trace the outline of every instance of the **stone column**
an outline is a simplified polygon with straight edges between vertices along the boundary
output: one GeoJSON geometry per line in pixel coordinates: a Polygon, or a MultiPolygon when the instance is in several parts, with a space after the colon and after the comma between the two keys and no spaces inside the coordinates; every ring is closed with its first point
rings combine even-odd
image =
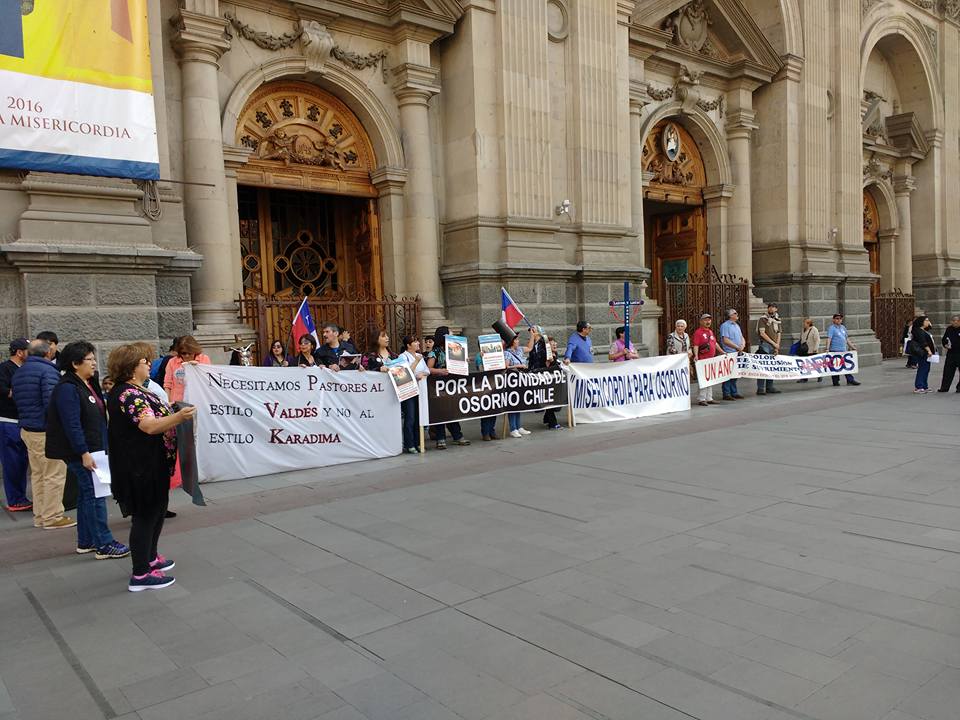
{"type": "Polygon", "coordinates": [[[890,292],[895,286],[895,280],[894,273],[888,270],[896,267],[896,254],[899,243],[900,234],[898,230],[887,229],[878,232],[879,246],[880,284],[880,291],[884,293],[890,292]]]}
{"type": "Polygon", "coordinates": [[[751,175],[750,142],[753,130],[758,127],[754,120],[755,113],[751,110],[741,109],[728,116],[727,127],[727,141],[733,179],[736,186],[728,205],[728,247],[725,252],[727,261],[726,272],[752,281],[753,271],[752,251],[753,247],[751,212],[752,208],[750,182],[751,175]]]}
{"type": "Polygon", "coordinates": [[[915,179],[909,175],[902,175],[894,178],[894,189],[899,220],[899,235],[894,253],[895,260],[894,269],[894,286],[909,294],[913,292],[913,253],[911,223],[911,194],[917,185],[915,179]]]}
{"type": "Polygon", "coordinates": [[[226,20],[182,9],[177,19],[177,31],[173,38],[173,45],[180,56],[183,124],[183,170],[186,232],[189,245],[205,259],[192,280],[194,320],[199,325],[225,325],[236,323],[234,268],[222,143],[218,86],[219,57],[230,47],[225,35],[226,20]]]}
{"type": "Polygon", "coordinates": [[[428,110],[428,101],[439,89],[433,68],[406,63],[393,70],[396,77],[394,88],[398,100],[407,174],[405,201],[404,243],[406,276],[404,291],[411,295],[417,294],[421,297],[424,328],[429,328],[442,323],[445,312],[439,273],[439,251],[436,197],[434,182],[432,148],[428,110]]]}
{"type": "Polygon", "coordinates": [[[407,178],[407,172],[399,168],[382,167],[371,173],[371,180],[378,191],[378,209],[380,229],[380,236],[384,281],[384,293],[391,295],[404,295],[408,289],[403,279],[405,273],[406,253],[404,238],[404,204],[403,193],[407,178]]]}
{"type": "Polygon", "coordinates": [[[640,263],[644,265],[646,260],[645,249],[643,205],[643,166],[642,155],[643,149],[642,122],[641,118],[643,105],[639,100],[631,99],[629,104],[630,110],[629,137],[631,156],[631,220],[632,230],[637,234],[640,263]]]}

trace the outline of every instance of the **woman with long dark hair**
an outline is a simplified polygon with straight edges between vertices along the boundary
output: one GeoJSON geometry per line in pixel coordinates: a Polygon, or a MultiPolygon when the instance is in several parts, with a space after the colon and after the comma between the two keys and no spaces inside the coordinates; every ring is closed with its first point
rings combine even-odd
{"type": "Polygon", "coordinates": [[[298,340],[298,354],[294,359],[299,367],[312,367],[316,365],[315,355],[317,348],[317,343],[315,338],[311,334],[307,333],[300,336],[298,340]]]}
{"type": "Polygon", "coordinates": [[[130,544],[132,559],[132,572],[128,587],[131,592],[163,588],[172,584],[175,579],[164,574],[176,565],[158,552],[158,543],[169,501],[170,480],[176,464],[177,450],[176,426],[194,417],[196,410],[192,405],[175,412],[155,394],[143,387],[149,376],[149,361],[138,343],[118,347],[111,352],[108,362],[109,370],[116,383],[108,398],[111,489],[124,517],[131,517],[130,544]]]}
{"type": "Polygon", "coordinates": [[[263,367],[288,367],[294,364],[294,360],[286,352],[282,341],[275,339],[271,344],[268,354],[264,357],[263,367]]]}
{"type": "Polygon", "coordinates": [[[381,371],[386,361],[395,359],[398,356],[389,349],[390,338],[386,330],[381,329],[378,334],[376,347],[371,351],[363,355],[361,359],[361,365],[365,370],[376,371],[381,371]]]}
{"type": "Polygon", "coordinates": [[[917,366],[914,393],[921,394],[930,392],[928,385],[928,378],[930,370],[929,358],[936,352],[936,344],[929,330],[931,322],[927,315],[919,315],[913,322],[910,333],[910,339],[908,343],[908,352],[915,361],[917,366]]]}
{"type": "MultiPolygon", "coordinates": [[[[430,374],[442,376],[448,375],[445,348],[445,336],[450,333],[448,326],[441,326],[436,329],[433,340],[433,349],[428,353],[426,361],[430,374]]],[[[470,445],[470,441],[464,438],[459,422],[452,422],[446,424],[434,426],[436,433],[436,449],[446,449],[446,432],[449,430],[455,444],[462,446],[470,445]]]]}
{"type": "Polygon", "coordinates": [[[107,449],[107,427],[105,405],[98,384],[94,378],[97,368],[96,351],[93,345],[85,341],[75,341],[64,347],[59,358],[63,375],[52,393],[48,410],[45,449],[46,458],[63,460],[76,479],[78,488],[77,521],[78,541],[76,551],[79,555],[94,552],[96,559],[112,559],[126,557],[130,552],[129,548],[114,539],[109,527],[105,499],[95,497],[93,473],[97,466],[92,454],[107,449]]]}

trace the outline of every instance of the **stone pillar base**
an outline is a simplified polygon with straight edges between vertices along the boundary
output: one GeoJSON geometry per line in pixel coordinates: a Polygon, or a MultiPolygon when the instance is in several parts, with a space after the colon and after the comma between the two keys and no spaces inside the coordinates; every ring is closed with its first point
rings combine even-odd
{"type": "Polygon", "coordinates": [[[913,289],[916,300],[915,305],[918,310],[929,316],[935,328],[942,334],[943,329],[950,323],[951,316],[960,312],[960,278],[950,278],[915,279],[913,283],[913,289]]]}
{"type": "MultiPolygon", "coordinates": [[[[230,325],[221,324],[213,325],[197,325],[193,334],[203,349],[204,353],[208,355],[214,364],[229,364],[231,351],[223,349],[238,345],[245,345],[258,339],[256,333],[248,326],[238,322],[234,319],[234,323],[230,325]]],[[[260,357],[255,357],[254,362],[259,365],[262,358],[266,353],[266,349],[261,349],[259,353],[260,357]]]]}

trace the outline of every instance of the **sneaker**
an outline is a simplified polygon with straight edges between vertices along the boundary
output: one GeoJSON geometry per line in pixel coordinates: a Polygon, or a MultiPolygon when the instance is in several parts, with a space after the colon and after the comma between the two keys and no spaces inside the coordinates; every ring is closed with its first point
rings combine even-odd
{"type": "Polygon", "coordinates": [[[491,441],[493,438],[490,436],[486,435],[482,435],[482,441],[491,441]]]}
{"type": "Polygon", "coordinates": [[[517,430],[522,434],[520,435],[530,435],[531,431],[526,430],[526,429],[522,427],[517,430]]]}
{"type": "Polygon", "coordinates": [[[757,393],[755,393],[759,396],[763,396],[766,395],[766,391],[757,391],[757,393]]]}
{"type": "Polygon", "coordinates": [[[171,570],[175,567],[175,562],[158,553],[157,557],[151,562],[149,564],[151,571],[156,571],[165,572],[171,570]]]}
{"type": "Polygon", "coordinates": [[[436,448],[438,450],[443,450],[447,448],[446,442],[443,440],[437,441],[436,448]]]}
{"type": "Polygon", "coordinates": [[[699,400],[698,405],[708,407],[709,405],[710,404],[706,401],[700,401],[699,400]]]}
{"type": "Polygon", "coordinates": [[[6,506],[6,510],[10,512],[25,512],[32,511],[33,507],[32,503],[28,501],[26,502],[18,503],[6,506]]]}
{"type": "Polygon", "coordinates": [[[409,454],[419,454],[419,448],[415,447],[408,447],[410,448],[406,448],[405,452],[409,454]]]}
{"type": "Polygon", "coordinates": [[[769,394],[780,394],[783,392],[775,388],[771,388],[766,391],[768,395],[769,394]]]}
{"type": "Polygon", "coordinates": [[[519,430],[514,430],[509,433],[510,437],[516,438],[519,439],[523,437],[519,430]]]}
{"type": "Polygon", "coordinates": [[[743,396],[739,394],[735,394],[731,397],[735,400],[740,400],[745,399],[744,396],[743,396]]]}
{"type": "Polygon", "coordinates": [[[461,439],[454,440],[454,444],[460,446],[468,446],[472,443],[470,441],[464,438],[459,438],[461,439]]]}
{"type": "Polygon", "coordinates": [[[95,558],[99,560],[106,559],[119,559],[130,555],[130,551],[128,547],[114,540],[114,541],[96,550],[95,558]]]}
{"type": "Polygon", "coordinates": [[[847,385],[852,386],[860,386],[862,382],[857,381],[853,380],[855,381],[849,381],[848,380],[847,385]]]}
{"type": "Polygon", "coordinates": [[[723,401],[732,401],[735,399],[730,395],[723,395],[722,398],[723,401]]]}
{"type": "Polygon", "coordinates": [[[562,426],[559,424],[555,424],[551,426],[549,426],[550,431],[551,430],[558,430],[562,429],[562,426]]]}
{"type": "Polygon", "coordinates": [[[159,570],[154,570],[142,576],[131,576],[128,586],[129,592],[139,592],[145,590],[156,590],[168,587],[175,582],[175,578],[165,576],[159,570]]]}
{"type": "Polygon", "coordinates": [[[916,394],[925,394],[926,392],[926,390],[917,388],[913,392],[916,394]]]}
{"type": "Polygon", "coordinates": [[[95,551],[97,547],[91,546],[78,546],[76,549],[76,553],[81,555],[90,553],[95,551]]]}
{"type": "Polygon", "coordinates": [[[61,517],[47,525],[43,526],[43,529],[62,529],[75,527],[77,525],[77,521],[67,516],[61,516],[61,517]]]}

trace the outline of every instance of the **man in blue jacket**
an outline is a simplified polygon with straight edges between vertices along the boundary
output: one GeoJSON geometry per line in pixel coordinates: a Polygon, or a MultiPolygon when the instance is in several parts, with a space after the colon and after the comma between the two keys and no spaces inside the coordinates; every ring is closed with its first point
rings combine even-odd
{"type": "Polygon", "coordinates": [[[63,494],[66,477],[66,465],[62,462],[45,457],[46,419],[51,395],[61,376],[52,361],[57,348],[45,339],[36,339],[30,343],[25,363],[14,376],[12,382],[13,398],[18,409],[20,433],[28,452],[33,494],[34,526],[46,529],[62,529],[76,526],[76,521],[64,515],[63,494]]]}

